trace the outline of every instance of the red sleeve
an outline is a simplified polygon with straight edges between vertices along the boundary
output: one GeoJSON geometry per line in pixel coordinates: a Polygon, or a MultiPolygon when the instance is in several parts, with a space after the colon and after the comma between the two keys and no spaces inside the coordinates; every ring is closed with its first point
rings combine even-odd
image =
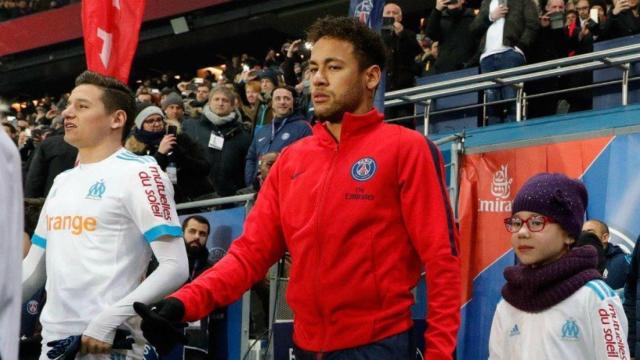
{"type": "Polygon", "coordinates": [[[205,317],[215,309],[229,304],[240,298],[251,286],[264,277],[271,265],[284,255],[286,247],[280,223],[280,213],[278,197],[278,181],[281,158],[275,163],[259,193],[258,199],[245,222],[243,234],[233,242],[227,254],[214,266],[202,274],[195,280],[169,296],[181,300],[185,307],[184,321],[194,321],[205,317]]]}
{"type": "Polygon", "coordinates": [[[443,160],[440,151],[434,144],[417,133],[403,132],[405,139],[400,142],[399,163],[398,171],[400,181],[402,214],[412,242],[425,268],[426,273],[428,313],[427,318],[427,329],[425,333],[425,358],[430,360],[435,359],[451,359],[456,345],[456,339],[460,321],[460,312],[461,275],[459,255],[459,235],[453,216],[445,183],[443,160]]]}

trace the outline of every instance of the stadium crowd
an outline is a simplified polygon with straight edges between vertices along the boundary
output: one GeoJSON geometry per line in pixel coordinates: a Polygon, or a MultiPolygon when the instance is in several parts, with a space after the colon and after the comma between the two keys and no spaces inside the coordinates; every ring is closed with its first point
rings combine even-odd
{"type": "Polygon", "coordinates": [[[54,9],[75,2],[80,2],[77,0],[5,0],[0,0],[0,21],[4,21],[32,14],[38,12],[54,9]]]}

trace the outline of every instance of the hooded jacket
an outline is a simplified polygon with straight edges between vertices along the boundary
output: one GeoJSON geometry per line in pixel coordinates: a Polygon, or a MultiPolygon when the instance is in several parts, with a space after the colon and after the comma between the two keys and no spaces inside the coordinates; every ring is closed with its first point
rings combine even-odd
{"type": "Polygon", "coordinates": [[[311,127],[301,114],[293,114],[284,118],[274,118],[271,124],[256,129],[249,149],[247,155],[245,167],[245,183],[248,187],[253,184],[258,170],[258,162],[261,156],[269,152],[279,152],[287,146],[302,138],[311,134],[311,127]]]}
{"type": "Polygon", "coordinates": [[[425,357],[431,359],[450,359],[454,350],[459,322],[460,294],[460,264],[458,254],[458,235],[446,193],[442,157],[437,147],[417,132],[383,122],[383,116],[374,110],[362,115],[344,114],[340,142],[336,141],[324,124],[315,124],[312,136],[301,139],[284,150],[271,170],[245,223],[243,234],[233,242],[227,255],[211,269],[172,295],[185,305],[185,321],[201,318],[211,311],[234,301],[265,275],[270,266],[289,251],[292,261],[286,299],[294,314],[294,342],[304,350],[326,352],[370,344],[412,328],[411,309],[414,299],[411,289],[416,285],[426,267],[428,308],[425,357]]]}

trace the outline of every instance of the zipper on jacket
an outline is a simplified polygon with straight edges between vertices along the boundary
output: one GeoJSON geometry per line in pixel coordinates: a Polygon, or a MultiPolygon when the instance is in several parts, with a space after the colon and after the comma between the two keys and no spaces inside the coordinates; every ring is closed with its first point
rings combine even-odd
{"type": "MultiPolygon", "coordinates": [[[[316,205],[315,234],[316,249],[315,250],[318,270],[320,266],[322,256],[321,255],[322,239],[320,222],[320,218],[323,213],[326,193],[329,181],[332,177],[335,170],[335,166],[339,151],[340,145],[334,137],[333,139],[336,143],[335,149],[330,149],[333,153],[331,159],[329,167],[322,182],[321,188],[316,205]]],[[[314,278],[315,289],[314,294],[314,300],[319,313],[321,316],[323,327],[322,346],[318,353],[323,353],[326,335],[326,332],[328,320],[324,313],[324,310],[320,301],[319,300],[320,281],[319,277],[321,272],[322,271],[315,271],[314,278]]]]}

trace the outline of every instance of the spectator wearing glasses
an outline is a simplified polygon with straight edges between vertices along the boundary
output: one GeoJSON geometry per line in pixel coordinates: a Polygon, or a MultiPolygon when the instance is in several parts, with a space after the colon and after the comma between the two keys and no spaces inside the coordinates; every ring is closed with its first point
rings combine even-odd
{"type": "Polygon", "coordinates": [[[153,156],[162,169],[169,174],[175,189],[175,199],[176,203],[189,201],[206,194],[213,192],[213,187],[208,178],[209,170],[209,165],[204,155],[204,150],[195,142],[185,134],[179,132],[177,128],[170,129],[167,125],[162,110],[156,106],[150,105],[140,105],[135,120],[135,126],[132,133],[125,142],[125,148],[136,154],[153,156]]]}
{"type": "Polygon", "coordinates": [[[602,359],[612,357],[629,358],[629,350],[626,339],[627,333],[627,320],[624,314],[620,298],[601,278],[596,268],[598,252],[591,246],[572,247],[580,235],[588,199],[587,191],[583,183],[560,174],[541,173],[528,180],[522,187],[513,201],[512,216],[505,220],[505,226],[511,234],[511,243],[520,263],[505,269],[504,274],[506,283],[502,289],[502,297],[494,315],[489,344],[489,359],[602,359]]]}

